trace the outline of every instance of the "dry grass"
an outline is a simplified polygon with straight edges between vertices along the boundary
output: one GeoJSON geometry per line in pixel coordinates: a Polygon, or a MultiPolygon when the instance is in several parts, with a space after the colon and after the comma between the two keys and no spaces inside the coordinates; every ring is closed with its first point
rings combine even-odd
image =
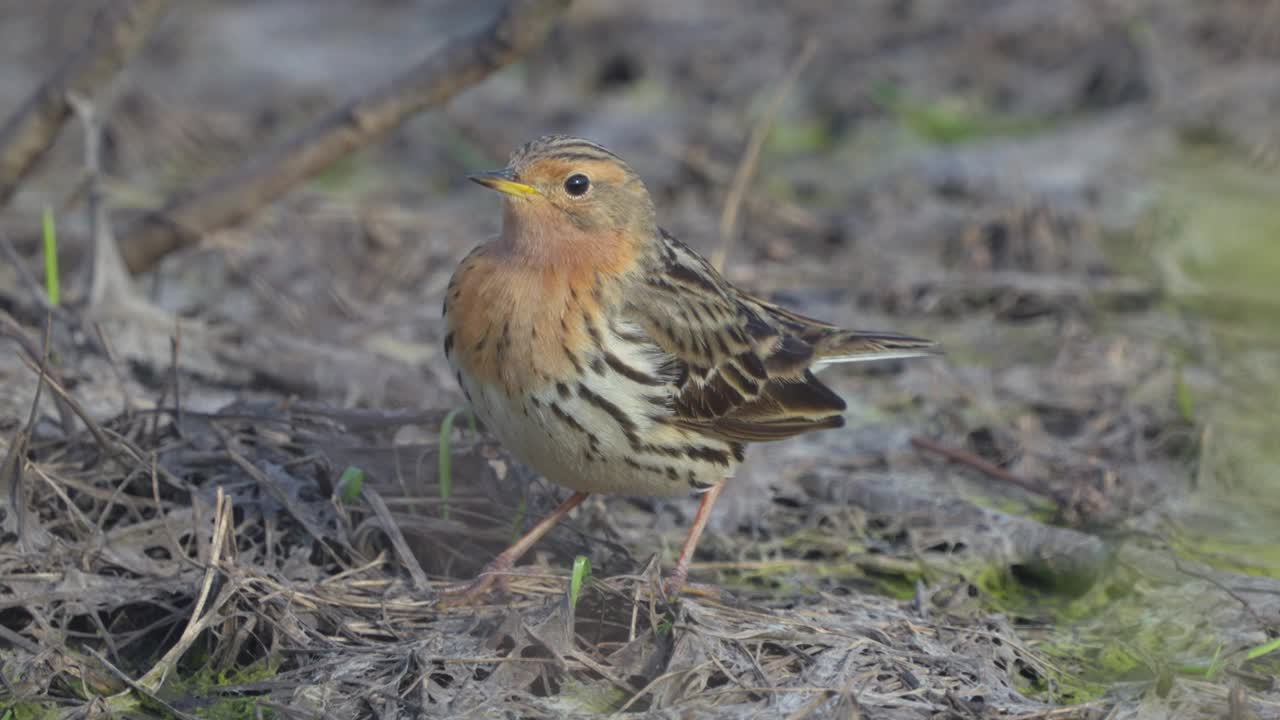
{"type": "MultiPolygon", "coordinates": [[[[39,226],[19,203],[0,228],[0,720],[34,717],[737,717],[1280,718],[1274,645],[1280,599],[1265,493],[1235,483],[1231,430],[1207,412],[1228,352],[1205,333],[1207,318],[1177,313],[1162,277],[1115,262],[1114,243],[1140,245],[1144,271],[1170,229],[1133,210],[1148,183],[1137,169],[1188,134],[1271,156],[1274,74],[1240,69],[1272,55],[1276,2],[1087,4],[873,2],[855,16],[821,0],[752,4],[757,13],[718,14],[710,4],[599,1],[571,8],[545,48],[425,118],[232,228],[172,253],[139,286],[172,317],[156,325],[86,309],[85,155],[64,139],[23,193],[59,210],[64,305],[51,309],[38,282],[39,226]],[[812,315],[863,327],[891,327],[942,340],[949,356],[939,363],[827,374],[850,403],[848,428],[758,449],[726,492],[693,568],[700,585],[675,601],[655,594],[657,569],[688,521],[680,503],[591,499],[483,607],[441,610],[433,602],[440,584],[468,578],[556,499],[488,437],[455,421],[443,463],[440,427],[459,399],[440,353],[439,301],[455,262],[495,225],[494,207],[460,179],[544,128],[590,134],[636,162],[670,230],[710,254],[719,210],[732,280],[812,315]],[[587,555],[595,577],[571,605],[569,565],[587,555]],[[1247,509],[1258,544],[1227,543],[1247,509]],[[1169,80],[1200,90],[1169,104],[1169,80]]],[[[95,97],[104,135],[102,206],[120,223],[183,192],[192,179],[241,164],[339,98],[361,98],[393,69],[365,57],[417,58],[490,21],[470,2],[419,26],[414,2],[361,7],[305,1],[268,4],[284,18],[324,17],[325,34],[284,37],[265,59],[226,13],[261,19],[257,4],[183,3],[121,79],[120,99],[95,97]]],[[[49,59],[15,41],[12,76],[47,74],[49,59]]],[[[61,28],[64,3],[23,5],[31,27],[61,28]]]]}

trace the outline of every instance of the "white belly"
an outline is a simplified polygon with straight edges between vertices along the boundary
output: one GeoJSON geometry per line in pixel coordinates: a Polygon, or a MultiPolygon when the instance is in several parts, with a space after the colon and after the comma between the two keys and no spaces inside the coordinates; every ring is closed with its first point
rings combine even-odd
{"type": "MultiPolygon", "coordinates": [[[[512,398],[500,386],[478,382],[460,367],[455,369],[476,414],[512,454],[551,481],[577,491],[630,496],[675,496],[702,491],[728,477],[736,463],[731,446],[660,421],[671,411],[664,404],[672,388],[637,383],[585,357],[584,373],[575,380],[556,383],[512,398]]],[[[631,366],[650,373],[656,360],[622,343],[611,333],[606,333],[605,348],[631,366]]]]}

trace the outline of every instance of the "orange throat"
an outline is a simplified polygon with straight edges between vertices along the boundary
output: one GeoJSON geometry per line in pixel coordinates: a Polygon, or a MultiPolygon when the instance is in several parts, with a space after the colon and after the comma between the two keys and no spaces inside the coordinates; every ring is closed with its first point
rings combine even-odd
{"type": "Polygon", "coordinates": [[[474,251],[458,267],[445,305],[452,362],[477,381],[502,387],[511,397],[571,379],[582,373],[593,343],[604,331],[610,310],[618,300],[625,275],[635,266],[635,251],[619,237],[583,238],[581,233],[532,233],[523,227],[517,236],[505,235],[474,251]]]}

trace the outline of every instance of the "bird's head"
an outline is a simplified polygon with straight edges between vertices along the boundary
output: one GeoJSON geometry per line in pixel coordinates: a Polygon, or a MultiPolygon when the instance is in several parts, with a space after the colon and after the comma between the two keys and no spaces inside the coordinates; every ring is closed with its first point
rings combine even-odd
{"type": "Polygon", "coordinates": [[[621,243],[627,245],[648,240],[657,232],[653,204],[642,181],[623,160],[602,146],[580,138],[555,135],[543,137],[526,144],[514,153],[505,169],[470,176],[471,180],[506,195],[502,238],[514,247],[538,254],[579,253],[591,250],[593,245],[621,243]]]}

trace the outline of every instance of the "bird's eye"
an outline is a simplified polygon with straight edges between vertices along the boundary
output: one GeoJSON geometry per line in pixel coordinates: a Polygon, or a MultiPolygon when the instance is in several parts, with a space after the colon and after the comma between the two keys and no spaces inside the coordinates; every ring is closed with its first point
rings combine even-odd
{"type": "Polygon", "coordinates": [[[564,186],[565,190],[570,196],[579,197],[585,194],[590,187],[590,180],[586,175],[579,173],[572,175],[565,180],[564,186]]]}

